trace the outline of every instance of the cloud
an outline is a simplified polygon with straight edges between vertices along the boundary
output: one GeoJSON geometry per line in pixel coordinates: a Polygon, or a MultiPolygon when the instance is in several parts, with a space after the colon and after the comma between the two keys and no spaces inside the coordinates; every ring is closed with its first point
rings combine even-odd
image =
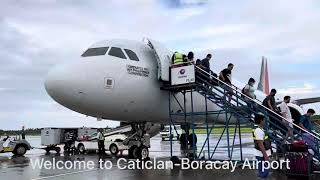
{"type": "Polygon", "coordinates": [[[293,87],[289,87],[284,89],[280,89],[279,88],[278,93],[284,96],[286,95],[290,95],[296,98],[302,98],[304,96],[309,96],[315,94],[320,94],[320,90],[319,87],[316,86],[311,84],[305,84],[301,87],[302,86],[293,87]]]}
{"type": "MultiPolygon", "coordinates": [[[[282,98],[287,95],[291,96],[293,100],[298,99],[307,98],[320,97],[320,88],[317,86],[313,84],[311,84],[305,83],[307,84],[303,84],[303,86],[298,86],[290,87],[278,90],[278,97],[280,97],[280,99],[284,99],[282,98]]],[[[312,108],[316,110],[317,114],[319,114],[320,110],[320,103],[313,103],[311,104],[307,104],[302,106],[303,110],[304,109],[305,113],[307,109],[312,108]]]]}
{"type": "Polygon", "coordinates": [[[241,81],[246,81],[250,76],[258,79],[261,59],[263,55],[269,58],[270,74],[271,85],[288,93],[295,93],[299,96],[317,96],[320,83],[317,79],[320,75],[318,70],[320,50],[318,33],[320,29],[319,21],[320,19],[319,2],[315,0],[298,1],[286,0],[254,1],[248,0],[237,2],[229,0],[223,1],[189,0],[149,0],[127,1],[111,0],[107,2],[103,1],[59,1],[51,0],[33,1],[2,1],[0,7],[0,64],[0,121],[12,120],[10,124],[3,124],[0,128],[16,128],[24,124],[28,127],[40,127],[46,125],[66,125],[71,126],[91,123],[97,125],[109,124],[114,125],[118,123],[96,123],[91,119],[62,107],[53,101],[46,93],[43,86],[43,78],[49,70],[55,65],[78,58],[83,51],[94,42],[112,38],[120,38],[140,40],[144,37],[149,37],[161,41],[173,50],[187,52],[191,50],[196,52],[196,57],[201,59],[209,52],[214,54],[212,68],[218,71],[225,67],[227,63],[232,62],[236,65],[234,71],[234,77],[241,81]]]}

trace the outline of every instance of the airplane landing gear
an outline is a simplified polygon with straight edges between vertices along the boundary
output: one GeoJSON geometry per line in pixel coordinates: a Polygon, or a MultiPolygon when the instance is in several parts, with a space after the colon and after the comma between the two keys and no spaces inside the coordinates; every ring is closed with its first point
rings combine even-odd
{"type": "Polygon", "coordinates": [[[134,145],[135,146],[132,146],[129,150],[129,158],[136,159],[140,159],[144,160],[148,158],[149,156],[149,151],[148,147],[147,147],[143,145],[139,147],[138,147],[134,145]]]}
{"type": "Polygon", "coordinates": [[[129,146],[129,158],[136,159],[141,159],[143,160],[148,158],[149,156],[149,149],[148,149],[150,146],[150,138],[149,134],[146,134],[145,125],[145,123],[136,123],[132,124],[132,129],[131,134],[128,138],[124,140],[123,144],[129,146]]]}

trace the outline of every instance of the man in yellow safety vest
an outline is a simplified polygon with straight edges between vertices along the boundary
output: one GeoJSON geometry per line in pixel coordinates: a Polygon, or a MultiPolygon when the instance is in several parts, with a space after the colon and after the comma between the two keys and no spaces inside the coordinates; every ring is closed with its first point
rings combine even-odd
{"type": "Polygon", "coordinates": [[[184,63],[183,56],[184,55],[178,52],[175,52],[172,58],[172,64],[175,65],[180,65],[184,63]]]}
{"type": "Polygon", "coordinates": [[[264,130],[265,121],[264,117],[265,118],[263,114],[256,114],[255,117],[255,124],[257,125],[255,129],[253,129],[253,136],[255,152],[255,155],[258,162],[258,176],[261,178],[265,178],[267,177],[269,173],[269,169],[264,167],[265,162],[268,161],[269,161],[269,157],[271,156],[271,142],[267,134],[264,130]]]}

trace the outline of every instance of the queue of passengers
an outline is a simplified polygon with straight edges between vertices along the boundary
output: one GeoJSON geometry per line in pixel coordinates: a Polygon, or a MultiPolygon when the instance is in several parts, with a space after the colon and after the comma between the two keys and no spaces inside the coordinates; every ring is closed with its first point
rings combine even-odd
{"type": "MultiPolygon", "coordinates": [[[[309,109],[306,115],[303,115],[298,121],[294,122],[288,103],[290,103],[291,97],[289,96],[285,96],[282,103],[280,104],[278,109],[275,99],[275,96],[277,93],[276,89],[272,89],[268,96],[267,95],[261,104],[269,109],[267,110],[272,112],[268,114],[274,114],[270,116],[271,125],[270,126],[287,132],[285,139],[292,143],[293,137],[293,124],[297,125],[308,132],[312,132],[312,127],[310,117],[316,113],[313,109],[309,109]],[[282,123],[276,120],[278,115],[283,117],[282,123]]],[[[208,74],[210,74],[216,78],[210,78],[210,81],[217,82],[213,79],[219,78],[218,79],[229,86],[225,86],[225,94],[228,98],[230,103],[233,94],[232,75],[232,71],[234,67],[233,63],[229,63],[228,66],[219,73],[219,77],[211,71],[210,62],[212,58],[212,54],[207,54],[205,58],[201,60],[197,59],[195,64],[194,61],[194,52],[189,52],[187,56],[177,52],[176,51],[172,57],[172,62],[173,66],[181,66],[185,65],[194,64],[199,67],[208,74]]],[[[256,82],[254,78],[250,78],[247,83],[242,90],[242,93],[245,95],[244,98],[249,108],[255,108],[255,104],[254,102],[256,98],[254,86],[256,82]]]]}

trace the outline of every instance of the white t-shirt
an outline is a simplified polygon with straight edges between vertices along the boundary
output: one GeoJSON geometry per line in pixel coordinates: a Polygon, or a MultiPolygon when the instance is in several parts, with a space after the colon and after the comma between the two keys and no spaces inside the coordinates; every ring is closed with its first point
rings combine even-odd
{"type": "Polygon", "coordinates": [[[97,137],[98,140],[105,140],[105,139],[104,135],[100,132],[98,132],[97,137]]]}
{"type": "MultiPolygon", "coordinates": [[[[279,107],[280,107],[280,109],[282,116],[288,120],[288,121],[292,123],[293,122],[291,113],[289,108],[287,104],[288,103],[282,102],[279,107]]],[[[294,125],[290,124],[288,125],[291,127],[294,125]]],[[[283,120],[284,123],[288,122],[284,120],[283,120]]]]}
{"type": "MultiPolygon", "coordinates": [[[[263,130],[260,128],[256,128],[254,132],[254,133],[256,140],[260,140],[264,141],[265,134],[263,130]]],[[[257,148],[254,148],[255,152],[255,154],[254,152],[255,156],[263,157],[263,155],[261,151],[256,149],[257,148]]],[[[269,156],[271,156],[271,149],[267,150],[266,149],[266,154],[269,156]]]]}
{"type": "Polygon", "coordinates": [[[250,97],[253,97],[251,98],[255,99],[255,93],[254,95],[255,90],[253,86],[251,86],[248,84],[243,88],[246,90],[248,90],[250,97]]]}

